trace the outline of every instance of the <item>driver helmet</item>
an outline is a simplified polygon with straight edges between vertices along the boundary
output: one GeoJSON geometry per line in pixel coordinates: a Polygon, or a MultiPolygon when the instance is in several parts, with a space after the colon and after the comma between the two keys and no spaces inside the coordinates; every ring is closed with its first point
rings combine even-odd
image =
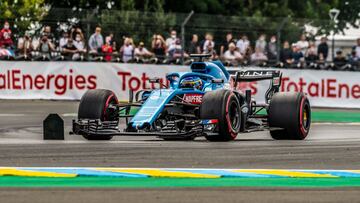
{"type": "Polygon", "coordinates": [[[180,83],[180,88],[194,88],[200,90],[202,90],[203,86],[203,82],[200,78],[195,76],[190,76],[192,77],[187,77],[183,79],[182,80],[180,83]]]}

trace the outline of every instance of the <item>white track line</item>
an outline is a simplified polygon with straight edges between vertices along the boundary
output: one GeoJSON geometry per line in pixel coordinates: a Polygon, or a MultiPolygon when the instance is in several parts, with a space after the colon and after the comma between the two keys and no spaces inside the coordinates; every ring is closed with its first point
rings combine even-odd
{"type": "Polygon", "coordinates": [[[21,117],[27,115],[25,114],[0,114],[0,117],[21,117]]]}
{"type": "Polygon", "coordinates": [[[65,113],[60,115],[64,116],[62,117],[77,117],[77,113],[65,113]]]}

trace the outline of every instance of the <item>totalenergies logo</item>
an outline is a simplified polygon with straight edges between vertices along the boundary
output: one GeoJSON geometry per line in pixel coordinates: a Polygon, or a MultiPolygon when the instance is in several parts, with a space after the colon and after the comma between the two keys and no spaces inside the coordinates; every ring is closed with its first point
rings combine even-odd
{"type": "Polygon", "coordinates": [[[301,92],[305,92],[311,97],[339,98],[349,98],[360,99],[360,83],[356,84],[350,85],[352,84],[342,83],[338,82],[336,78],[330,78],[322,79],[316,82],[306,82],[304,78],[300,77],[297,81],[292,80],[288,77],[282,77],[282,83],[281,90],[286,92],[291,91],[301,92]]]}
{"type": "MultiPolygon", "coordinates": [[[[151,83],[150,84],[149,79],[155,77],[155,74],[154,76],[150,76],[146,73],[142,73],[140,77],[134,75],[130,72],[119,71],[117,74],[119,76],[121,83],[121,90],[124,91],[129,89],[133,91],[137,91],[143,89],[151,89],[160,88],[158,83],[151,83]]],[[[167,86],[168,86],[169,82],[165,79],[167,78],[160,78],[160,83],[162,87],[167,86]]]]}
{"type": "Polygon", "coordinates": [[[61,74],[28,74],[24,73],[19,69],[11,69],[13,70],[8,70],[4,73],[0,73],[0,90],[22,90],[20,91],[29,90],[52,90],[57,95],[63,95],[69,90],[74,90],[95,89],[97,86],[96,79],[97,81],[97,76],[93,75],[89,75],[85,76],[81,74],[75,74],[73,70],[69,69],[61,74]]]}

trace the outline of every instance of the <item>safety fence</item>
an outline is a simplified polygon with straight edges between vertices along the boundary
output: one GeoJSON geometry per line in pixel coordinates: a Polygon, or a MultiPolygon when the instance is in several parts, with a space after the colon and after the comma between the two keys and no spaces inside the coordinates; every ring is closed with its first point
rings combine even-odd
{"type": "Polygon", "coordinates": [[[356,45],[356,38],[349,36],[345,42],[338,40],[326,43],[326,47],[322,56],[316,52],[320,36],[330,36],[330,31],[335,25],[330,19],[295,19],[288,17],[271,18],[259,16],[248,17],[242,16],[232,16],[212,15],[196,13],[173,13],[129,11],[106,9],[95,9],[75,8],[69,9],[48,7],[40,19],[29,16],[19,16],[7,19],[0,19],[0,23],[9,22],[9,29],[8,34],[12,40],[5,43],[5,48],[0,48],[0,60],[72,60],[99,61],[106,60],[101,56],[106,55],[109,60],[122,61],[122,48],[126,38],[130,39],[133,50],[141,44],[150,51],[162,62],[162,58],[179,59],[177,62],[183,62],[187,54],[202,52],[211,53],[217,58],[222,58],[230,43],[234,42],[241,50],[243,59],[238,59],[236,64],[251,62],[251,56],[259,46],[266,56],[266,62],[282,62],[287,61],[282,56],[291,51],[292,43],[297,44],[302,33],[306,34],[306,47],[300,47],[308,63],[337,61],[333,59],[336,50],[342,50],[337,60],[347,65],[351,65],[359,69],[359,57],[352,54],[352,47],[356,45]],[[100,26],[101,39],[97,47],[90,46],[89,41],[98,26],[100,26]],[[63,50],[64,49],[70,37],[76,49],[76,55],[63,50]],[[171,39],[171,29],[178,32],[173,43],[177,45],[170,47],[170,40],[165,44],[165,39],[171,39]],[[107,41],[112,49],[100,47],[107,41]],[[225,41],[227,34],[233,34],[230,41],[225,41]],[[198,36],[196,40],[191,44],[194,33],[198,36]],[[176,51],[174,55],[170,50],[176,47],[176,51]],[[185,52],[180,58],[178,52],[185,52]],[[211,46],[210,52],[205,45],[211,46]],[[156,44],[157,39],[161,41],[156,44]],[[211,43],[204,43],[211,40],[211,43]]]}

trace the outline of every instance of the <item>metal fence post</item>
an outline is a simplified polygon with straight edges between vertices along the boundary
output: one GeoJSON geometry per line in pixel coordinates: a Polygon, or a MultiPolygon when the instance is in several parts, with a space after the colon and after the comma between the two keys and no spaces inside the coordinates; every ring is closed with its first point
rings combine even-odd
{"type": "Polygon", "coordinates": [[[280,57],[281,45],[281,31],[283,28],[288,19],[287,17],[283,19],[279,26],[277,30],[277,63],[281,62],[280,61],[280,57]]]}
{"type": "Polygon", "coordinates": [[[88,61],[89,59],[89,50],[88,39],[90,38],[90,31],[91,27],[90,23],[91,13],[90,15],[89,10],[87,10],[86,13],[86,36],[87,36],[86,38],[87,40],[85,40],[85,44],[87,48],[86,51],[86,57],[88,61]]]}
{"type": "Polygon", "coordinates": [[[181,44],[182,48],[181,55],[181,64],[184,64],[184,57],[185,41],[185,26],[188,22],[194,13],[194,11],[191,11],[181,25],[181,44]]]}
{"type": "Polygon", "coordinates": [[[89,61],[89,54],[88,39],[90,38],[91,32],[91,23],[93,22],[93,18],[95,17],[98,12],[98,9],[93,9],[90,13],[90,10],[87,10],[86,21],[86,30],[87,40],[85,40],[86,47],[88,47],[87,52],[87,58],[89,61]]]}

